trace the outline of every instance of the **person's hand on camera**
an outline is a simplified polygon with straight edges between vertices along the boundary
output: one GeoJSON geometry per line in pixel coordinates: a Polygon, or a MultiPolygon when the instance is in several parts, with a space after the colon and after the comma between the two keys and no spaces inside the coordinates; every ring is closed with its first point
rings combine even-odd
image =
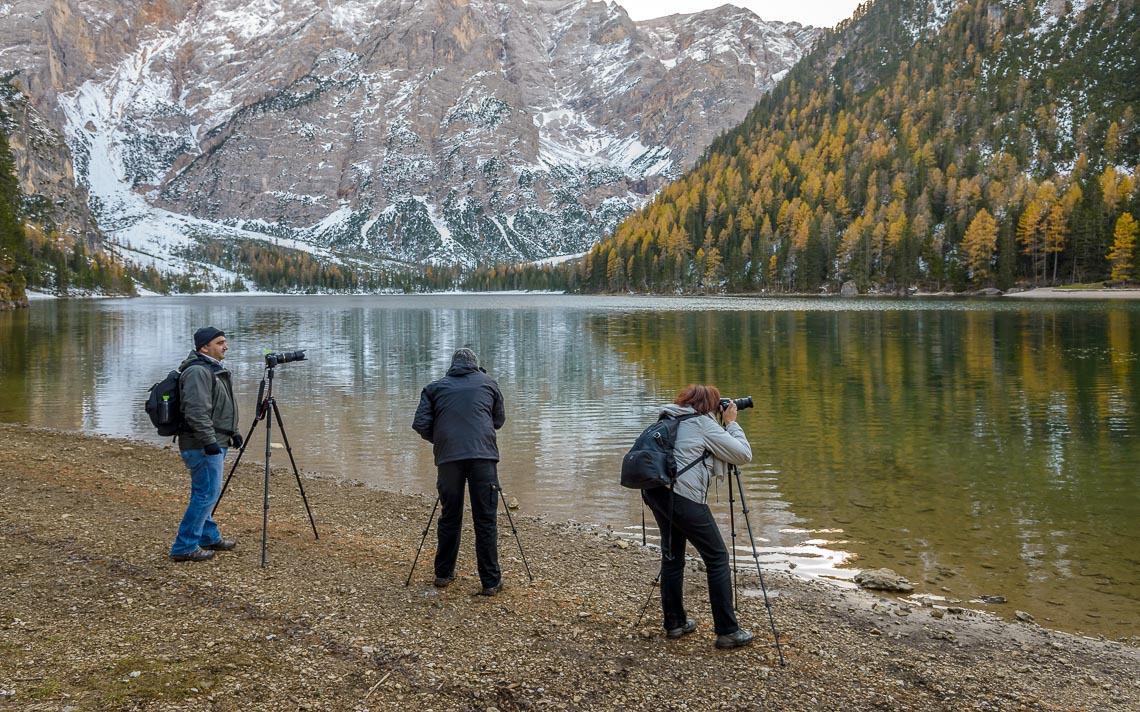
{"type": "Polygon", "coordinates": [[[738,408],[735,402],[730,400],[728,406],[723,409],[722,414],[722,418],[725,425],[736,421],[738,408]]]}
{"type": "Polygon", "coordinates": [[[221,454],[221,449],[216,442],[211,442],[204,447],[205,454],[211,456],[221,454]]]}

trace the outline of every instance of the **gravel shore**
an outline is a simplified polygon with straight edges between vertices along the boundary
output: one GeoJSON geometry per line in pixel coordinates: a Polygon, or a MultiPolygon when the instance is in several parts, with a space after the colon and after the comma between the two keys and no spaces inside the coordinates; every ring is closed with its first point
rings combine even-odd
{"type": "Polygon", "coordinates": [[[434,528],[408,588],[404,584],[434,500],[428,496],[384,492],[333,479],[306,476],[304,484],[321,538],[315,541],[290,469],[275,468],[271,481],[268,569],[260,568],[263,469],[242,464],[217,513],[222,532],[240,546],[203,564],[173,564],[166,553],[185,504],[188,478],[176,451],[141,443],[0,424],[0,710],[103,710],[651,710],[1123,710],[1140,708],[1140,650],[1127,643],[1082,638],[1024,623],[1006,623],[966,609],[925,608],[772,571],[764,573],[787,667],[780,667],[756,578],[744,576],[740,621],[757,635],[754,646],[732,651],[715,651],[703,575],[694,567],[687,579],[686,600],[699,629],[676,642],[664,639],[656,596],[642,622],[636,623],[657,570],[656,554],[599,529],[513,513],[534,581],[528,579],[507,520],[500,509],[500,551],[506,589],[493,599],[471,595],[479,588],[468,517],[456,582],[442,591],[431,586],[434,528]]]}

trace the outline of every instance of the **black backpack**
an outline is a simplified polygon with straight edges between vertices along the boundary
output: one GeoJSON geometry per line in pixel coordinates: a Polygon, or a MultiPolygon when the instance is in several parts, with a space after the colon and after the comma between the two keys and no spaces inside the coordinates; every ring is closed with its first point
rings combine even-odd
{"type": "Polygon", "coordinates": [[[697,464],[704,461],[710,454],[707,450],[698,458],[678,472],[674,452],[675,442],[679,424],[683,421],[701,415],[694,413],[676,417],[663,413],[658,421],[646,428],[637,439],[628,453],[623,457],[620,484],[624,487],[635,489],[648,489],[658,487],[670,487],[680,475],[697,464]]]}
{"type": "Polygon", "coordinates": [[[180,393],[179,380],[183,371],[176,369],[169,372],[164,379],[152,385],[149,389],[149,394],[145,404],[145,410],[160,436],[168,437],[177,435],[181,427],[183,420],[180,401],[180,393]]]}

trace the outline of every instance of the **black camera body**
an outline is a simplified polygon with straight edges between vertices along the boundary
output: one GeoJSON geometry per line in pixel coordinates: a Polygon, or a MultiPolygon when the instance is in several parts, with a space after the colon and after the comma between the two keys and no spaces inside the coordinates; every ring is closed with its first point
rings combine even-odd
{"type": "Polygon", "coordinates": [[[731,403],[735,403],[738,410],[742,410],[755,407],[752,397],[741,397],[743,398],[730,399],[724,398],[720,399],[720,409],[723,413],[731,403]]]}
{"type": "Polygon", "coordinates": [[[267,352],[265,355],[266,368],[273,368],[280,364],[305,360],[305,355],[303,350],[290,351],[278,353],[271,353],[267,352]]]}

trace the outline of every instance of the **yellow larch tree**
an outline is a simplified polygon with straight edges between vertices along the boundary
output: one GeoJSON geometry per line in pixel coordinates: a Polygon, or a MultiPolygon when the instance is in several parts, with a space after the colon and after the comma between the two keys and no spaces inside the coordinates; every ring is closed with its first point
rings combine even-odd
{"type": "Polygon", "coordinates": [[[989,279],[991,266],[997,243],[998,227],[995,219],[984,207],[975,215],[965,233],[962,244],[966,259],[966,265],[972,273],[975,282],[983,282],[989,279]]]}
{"type": "Polygon", "coordinates": [[[1042,218],[1040,206],[1035,200],[1030,202],[1019,218],[1017,229],[1017,238],[1022,247],[1022,252],[1030,257],[1033,273],[1033,283],[1037,285],[1039,269],[1044,272],[1042,236],[1042,218]]]}
{"type": "Polygon", "coordinates": [[[1123,212],[1117,221],[1114,232],[1114,242],[1107,256],[1109,262],[1111,266],[1111,279],[1116,282],[1122,282],[1131,278],[1134,264],[1133,258],[1137,234],[1140,227],[1130,212],[1123,212]]]}

